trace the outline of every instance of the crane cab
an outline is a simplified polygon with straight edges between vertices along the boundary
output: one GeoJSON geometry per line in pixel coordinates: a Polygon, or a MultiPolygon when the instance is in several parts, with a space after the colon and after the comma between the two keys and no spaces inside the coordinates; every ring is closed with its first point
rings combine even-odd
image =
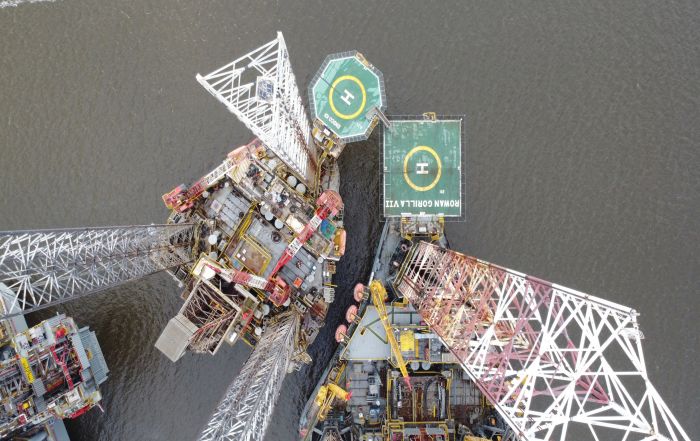
{"type": "Polygon", "coordinates": [[[282,278],[278,277],[273,277],[270,281],[274,284],[274,288],[269,293],[269,299],[275,306],[279,307],[288,305],[288,301],[290,297],[291,288],[282,278]]]}

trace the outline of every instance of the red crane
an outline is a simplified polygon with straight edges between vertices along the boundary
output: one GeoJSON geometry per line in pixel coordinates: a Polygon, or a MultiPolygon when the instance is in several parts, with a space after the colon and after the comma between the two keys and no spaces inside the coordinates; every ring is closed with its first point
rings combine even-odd
{"type": "Polygon", "coordinates": [[[342,197],[336,191],[330,190],[325,190],[319,197],[316,202],[317,208],[313,217],[303,229],[287,247],[270,275],[270,278],[274,277],[294,256],[299,250],[311,237],[325,219],[334,217],[343,207],[342,197]]]}
{"type": "Polygon", "coordinates": [[[229,156],[216,168],[193,184],[188,188],[183,184],[178,186],[170,192],[165,194],[162,198],[167,208],[175,210],[181,213],[191,208],[194,204],[194,200],[210,187],[224,177],[228,171],[235,166],[235,162],[229,153],[229,156]]]}
{"type": "MultiPolygon", "coordinates": [[[[211,270],[229,283],[236,283],[248,287],[257,288],[266,292],[270,301],[277,307],[284,305],[290,295],[290,287],[285,281],[278,277],[271,277],[269,280],[259,276],[243,271],[232,268],[222,268],[214,262],[203,257],[200,262],[205,267],[211,270]]],[[[204,269],[200,267],[199,271],[204,269]]]]}

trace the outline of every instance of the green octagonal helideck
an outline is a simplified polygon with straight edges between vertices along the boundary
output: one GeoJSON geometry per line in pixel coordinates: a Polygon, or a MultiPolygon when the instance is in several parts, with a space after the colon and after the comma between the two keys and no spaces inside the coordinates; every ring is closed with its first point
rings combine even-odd
{"type": "Polygon", "coordinates": [[[342,140],[348,142],[366,139],[374,125],[376,118],[373,109],[385,110],[386,105],[382,73],[365,60],[363,56],[356,51],[328,56],[312,81],[309,90],[310,99],[312,106],[313,116],[320,120],[342,140]]]}

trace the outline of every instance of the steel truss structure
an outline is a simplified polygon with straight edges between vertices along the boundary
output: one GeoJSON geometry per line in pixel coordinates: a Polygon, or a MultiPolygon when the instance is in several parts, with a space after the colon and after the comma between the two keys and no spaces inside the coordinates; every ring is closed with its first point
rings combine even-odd
{"type": "Polygon", "coordinates": [[[292,310],[279,317],[277,321],[269,325],[249,358],[234,381],[229,387],[200,436],[199,441],[244,441],[263,440],[266,428],[270,420],[286,374],[291,366],[296,344],[296,336],[300,321],[300,315],[292,310]]]}
{"type": "Polygon", "coordinates": [[[268,147],[305,181],[308,187],[313,181],[317,166],[317,155],[314,144],[310,142],[311,129],[306,112],[300,97],[282,33],[278,32],[277,38],[228,64],[206,75],[196,75],[199,83],[234,114],[268,147]]]}
{"type": "Polygon", "coordinates": [[[489,400],[498,410],[522,440],[675,440],[690,440],[651,383],[646,372],[636,311],[629,308],[426,243],[420,242],[414,246],[402,267],[396,286],[456,357],[489,400]]]}
{"type": "Polygon", "coordinates": [[[230,325],[241,309],[234,301],[232,296],[224,295],[219,288],[213,285],[208,281],[197,279],[186,302],[181,310],[181,314],[198,328],[191,338],[189,344],[189,349],[195,352],[202,353],[206,352],[215,353],[221,344],[230,325]]]}
{"type": "Polygon", "coordinates": [[[5,298],[5,311],[12,312],[0,314],[0,319],[30,312],[124,283],[158,271],[179,266],[191,261],[191,248],[194,241],[194,224],[168,224],[113,227],[83,228],[52,230],[0,232],[0,285],[4,284],[13,293],[11,298],[5,298]]]}

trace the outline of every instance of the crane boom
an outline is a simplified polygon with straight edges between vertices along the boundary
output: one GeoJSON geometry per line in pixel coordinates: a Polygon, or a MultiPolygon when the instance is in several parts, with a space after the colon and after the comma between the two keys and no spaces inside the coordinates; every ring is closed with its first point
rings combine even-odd
{"type": "Polygon", "coordinates": [[[295,349],[295,339],[300,320],[298,313],[290,311],[268,326],[235,380],[229,387],[200,436],[198,441],[262,441],[280,392],[283,381],[291,364],[295,349]]]}
{"type": "Polygon", "coordinates": [[[385,332],[392,351],[396,360],[396,364],[399,369],[408,388],[412,389],[405,361],[403,357],[398,343],[396,339],[392,328],[389,322],[386,307],[384,302],[387,296],[386,290],[381,281],[377,280],[372,280],[369,286],[370,294],[385,332]]]}
{"type": "Polygon", "coordinates": [[[401,268],[395,285],[459,361],[461,365],[521,439],[529,441],[584,439],[609,440],[690,440],[649,380],[644,361],[636,311],[626,307],[421,241],[411,249],[401,268]]]}
{"type": "Polygon", "coordinates": [[[7,302],[5,311],[13,311],[0,315],[2,319],[14,315],[27,313],[127,282],[158,271],[179,266],[191,261],[191,248],[194,241],[194,224],[168,224],[45,230],[0,232],[0,284],[6,285],[12,293],[12,298],[7,302]]]}

